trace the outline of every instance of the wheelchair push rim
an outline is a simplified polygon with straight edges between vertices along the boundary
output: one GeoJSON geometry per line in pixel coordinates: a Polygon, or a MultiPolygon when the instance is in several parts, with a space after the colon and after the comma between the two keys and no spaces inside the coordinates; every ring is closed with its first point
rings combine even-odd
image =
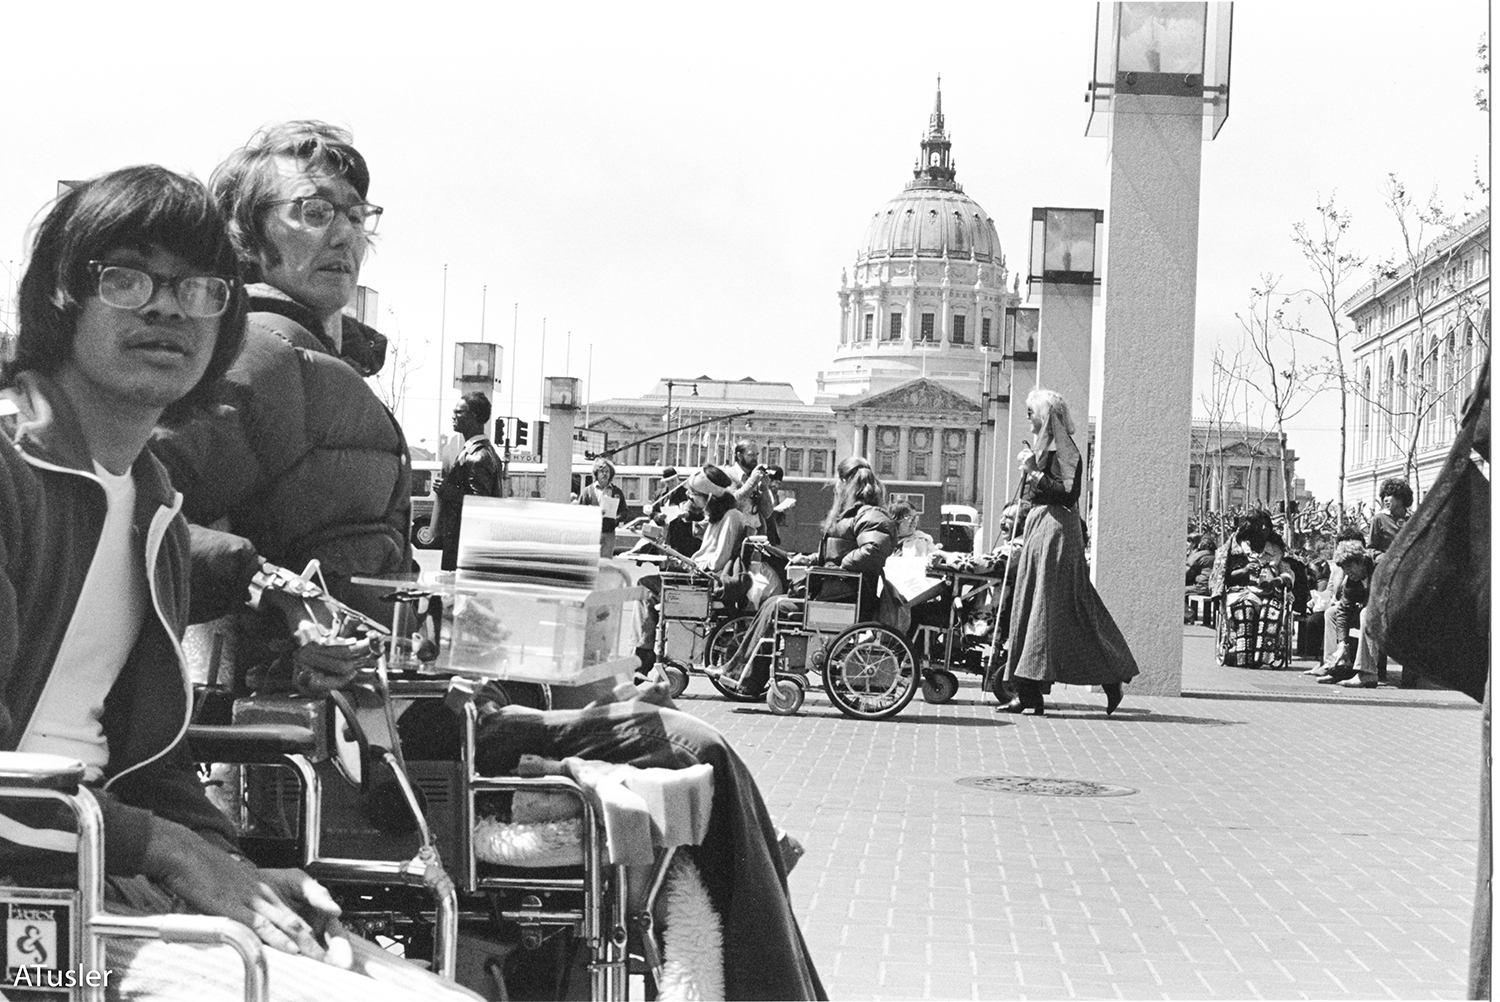
{"type": "Polygon", "coordinates": [[[829,698],[840,711],[851,718],[876,720],[888,718],[900,712],[912,699],[919,685],[920,676],[915,655],[906,640],[894,631],[877,624],[856,624],[837,636],[828,649],[824,675],[824,688],[829,698]]]}
{"type": "MultiPolygon", "coordinates": [[[[720,667],[732,656],[752,624],[754,617],[748,614],[731,618],[718,625],[710,635],[705,650],[705,666],[712,668],[720,667]]],[[[736,702],[759,702],[763,697],[763,693],[747,694],[727,689],[722,685],[718,676],[709,673],[709,681],[718,692],[728,700],[736,702]]]]}

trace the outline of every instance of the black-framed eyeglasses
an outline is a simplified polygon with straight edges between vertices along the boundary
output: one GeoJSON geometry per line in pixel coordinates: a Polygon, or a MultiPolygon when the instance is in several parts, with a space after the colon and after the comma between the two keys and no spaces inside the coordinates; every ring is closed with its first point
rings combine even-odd
{"type": "Polygon", "coordinates": [[[140,309],[151,301],[160,287],[170,288],[184,313],[193,318],[211,318],[221,316],[228,309],[236,281],[217,276],[190,275],[180,276],[158,275],[139,268],[99,261],[89,261],[88,265],[97,283],[97,293],[101,301],[112,307],[129,310],[140,309]]]}
{"type": "Polygon", "coordinates": [[[314,195],[268,202],[266,206],[293,205],[297,216],[302,223],[310,228],[318,230],[327,228],[335,218],[336,214],[342,214],[355,226],[372,235],[376,230],[384,209],[380,206],[365,202],[341,205],[323,196],[314,195]]]}

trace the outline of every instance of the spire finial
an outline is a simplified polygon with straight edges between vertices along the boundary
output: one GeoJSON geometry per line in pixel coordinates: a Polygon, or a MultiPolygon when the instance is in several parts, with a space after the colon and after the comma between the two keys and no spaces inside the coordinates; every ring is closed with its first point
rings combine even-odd
{"type": "Polygon", "coordinates": [[[921,152],[914,171],[914,179],[908,187],[934,187],[952,190],[962,190],[954,180],[954,170],[951,158],[951,143],[946,131],[941,102],[941,75],[938,74],[935,100],[927,132],[921,143],[921,152]]]}

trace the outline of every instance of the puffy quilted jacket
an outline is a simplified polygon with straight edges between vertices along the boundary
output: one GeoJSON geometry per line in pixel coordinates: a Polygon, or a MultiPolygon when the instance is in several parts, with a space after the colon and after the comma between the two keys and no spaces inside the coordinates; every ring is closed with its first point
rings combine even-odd
{"type": "MultiPolygon", "coordinates": [[[[372,329],[345,317],[341,355],[335,356],[310,313],[266,286],[253,287],[244,347],[215,389],[212,407],[159,429],[151,444],[184,497],[184,513],[195,523],[208,526],[224,519],[229,530],[250,540],[262,558],[298,571],[316,557],[334,594],[380,619],[390,614],[383,605],[347,586],[349,576],[398,574],[410,568],[410,460],[401,427],[365,381],[383,365],[386,340],[372,329]]],[[[195,582],[193,618],[196,622],[227,611],[207,601],[214,592],[195,582]]],[[[224,588],[225,603],[243,602],[242,589],[224,588]]]]}

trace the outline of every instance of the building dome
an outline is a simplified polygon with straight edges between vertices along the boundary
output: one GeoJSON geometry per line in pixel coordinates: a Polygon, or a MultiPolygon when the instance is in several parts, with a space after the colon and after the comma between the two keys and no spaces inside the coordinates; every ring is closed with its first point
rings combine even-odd
{"type": "Polygon", "coordinates": [[[893,199],[872,218],[857,254],[857,263],[896,257],[949,257],[989,262],[1001,260],[1001,248],[994,222],[978,204],[958,190],[954,188],[912,187],[893,199]]]}
{"type": "Polygon", "coordinates": [[[956,182],[956,168],[942,110],[940,85],[912,174],[903,191],[873,216],[858,247],[853,268],[842,275],[838,292],[841,312],[839,339],[831,368],[819,373],[819,400],[885,391],[912,380],[924,377],[964,396],[979,400],[991,350],[1001,346],[1005,311],[1017,301],[1014,292],[1006,292],[1006,266],[994,221],[956,182]]]}

